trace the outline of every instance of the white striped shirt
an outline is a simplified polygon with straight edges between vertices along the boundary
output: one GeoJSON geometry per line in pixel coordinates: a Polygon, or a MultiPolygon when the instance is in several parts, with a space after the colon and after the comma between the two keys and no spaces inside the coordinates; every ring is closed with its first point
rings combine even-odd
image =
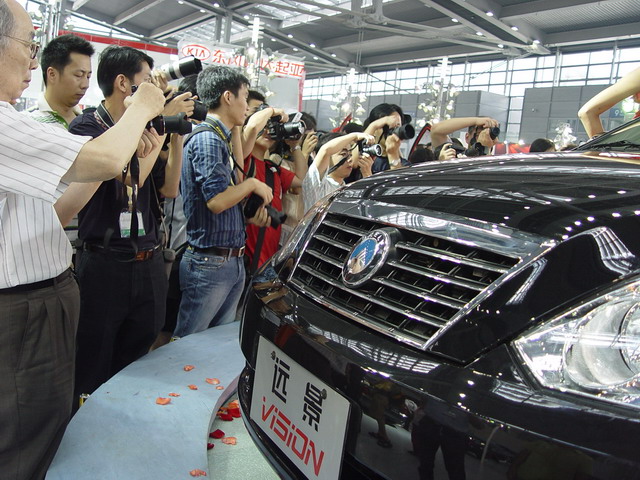
{"type": "Polygon", "coordinates": [[[61,182],[61,178],[71,166],[81,148],[91,138],[75,136],[57,127],[39,123],[25,115],[19,113],[8,103],[0,101],[0,259],[2,266],[0,273],[0,289],[35,282],[56,277],[70,266],[72,249],[53,207],[68,185],[61,182]]]}

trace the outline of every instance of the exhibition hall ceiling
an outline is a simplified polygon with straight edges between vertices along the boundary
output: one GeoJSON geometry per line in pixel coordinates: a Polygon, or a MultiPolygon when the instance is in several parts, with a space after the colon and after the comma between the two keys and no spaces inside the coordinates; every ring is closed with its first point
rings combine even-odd
{"type": "Polygon", "coordinates": [[[558,49],[597,48],[601,44],[610,50],[614,41],[622,45],[640,44],[640,0],[308,0],[217,0],[65,0],[64,7],[86,18],[103,22],[139,36],[146,41],[162,42],[174,47],[180,39],[217,41],[244,46],[250,41],[255,16],[260,19],[262,48],[285,55],[304,57],[309,75],[334,74],[354,66],[363,72],[424,65],[445,56],[453,60],[527,56],[552,53],[558,49]]]}

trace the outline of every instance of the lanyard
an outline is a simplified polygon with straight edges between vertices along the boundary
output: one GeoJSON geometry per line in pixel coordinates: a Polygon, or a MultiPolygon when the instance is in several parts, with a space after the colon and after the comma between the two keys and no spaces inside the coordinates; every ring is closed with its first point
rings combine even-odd
{"type": "Polygon", "coordinates": [[[217,122],[209,121],[209,117],[203,123],[212,128],[215,133],[227,144],[229,152],[230,174],[231,184],[236,186],[235,169],[239,168],[236,163],[230,138],[228,138],[220,127],[217,122]]]}

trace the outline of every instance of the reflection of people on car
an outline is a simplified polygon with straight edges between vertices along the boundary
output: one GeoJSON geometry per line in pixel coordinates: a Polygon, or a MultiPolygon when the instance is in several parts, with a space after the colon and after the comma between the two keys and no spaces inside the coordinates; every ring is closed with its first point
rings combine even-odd
{"type": "Polygon", "coordinates": [[[507,473],[507,480],[586,480],[591,478],[593,460],[587,455],[575,449],[545,441],[539,440],[528,443],[522,451],[516,456],[507,473]]]}
{"type": "Polygon", "coordinates": [[[445,466],[450,480],[465,480],[466,476],[464,463],[468,434],[468,422],[467,415],[460,410],[454,408],[442,401],[431,397],[422,405],[415,412],[411,438],[413,446],[413,451],[419,458],[418,474],[420,480],[432,480],[434,476],[435,459],[437,451],[441,449],[445,466]]]}
{"type": "Polygon", "coordinates": [[[386,432],[385,415],[385,411],[389,408],[390,399],[394,385],[390,380],[381,380],[372,387],[372,402],[369,414],[377,421],[378,428],[377,432],[369,432],[369,435],[377,439],[377,444],[382,447],[387,448],[391,448],[392,444],[386,432]]]}

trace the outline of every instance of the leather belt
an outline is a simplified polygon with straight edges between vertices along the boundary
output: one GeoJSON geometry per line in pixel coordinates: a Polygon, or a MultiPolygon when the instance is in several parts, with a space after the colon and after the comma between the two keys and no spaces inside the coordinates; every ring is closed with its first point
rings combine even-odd
{"type": "Polygon", "coordinates": [[[0,294],[11,294],[28,292],[50,287],[57,285],[71,277],[72,273],[71,269],[67,269],[57,277],[37,282],[27,284],[19,285],[12,287],[0,289],[0,294]]]}
{"type": "Polygon", "coordinates": [[[243,257],[245,250],[245,246],[238,248],[212,247],[203,248],[197,247],[190,245],[189,247],[194,251],[200,253],[207,254],[224,257],[228,259],[232,257],[243,257]]]}
{"type": "Polygon", "coordinates": [[[112,256],[119,260],[138,261],[145,261],[153,258],[154,254],[161,249],[161,245],[157,245],[151,249],[139,250],[134,257],[132,250],[113,248],[106,249],[104,246],[90,243],[84,243],[83,250],[91,252],[104,254],[112,256]]]}

